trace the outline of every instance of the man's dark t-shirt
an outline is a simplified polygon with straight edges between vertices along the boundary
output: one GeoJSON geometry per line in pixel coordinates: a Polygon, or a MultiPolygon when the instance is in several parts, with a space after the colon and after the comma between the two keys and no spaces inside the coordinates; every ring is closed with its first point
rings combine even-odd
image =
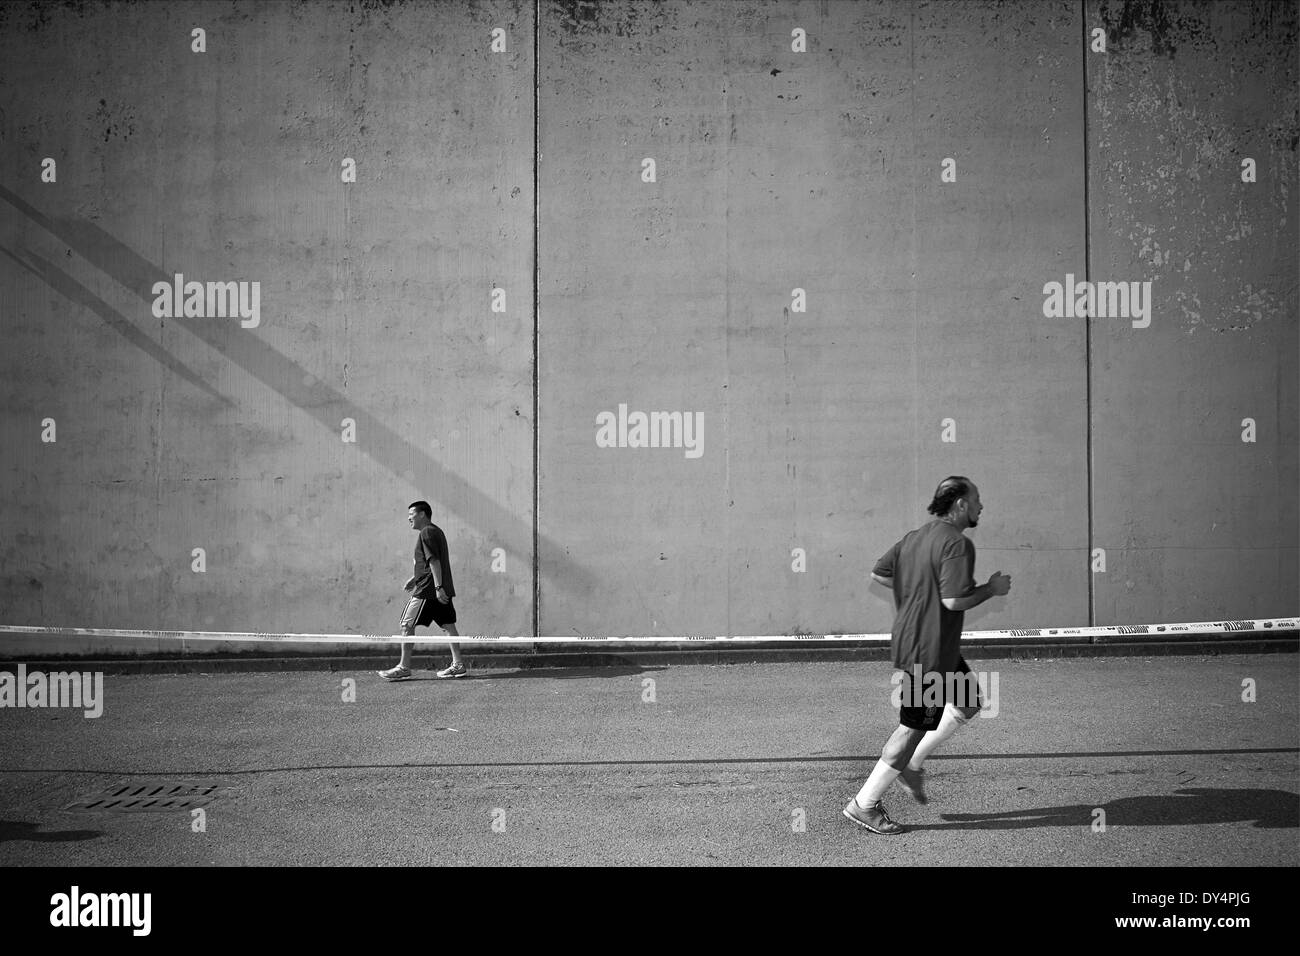
{"type": "Polygon", "coordinates": [[[894,667],[910,671],[918,664],[923,673],[950,673],[955,671],[960,657],[959,644],[965,613],[944,608],[941,598],[963,597],[974,585],[975,546],[968,538],[947,522],[936,519],[907,535],[880,558],[872,572],[882,577],[892,577],[896,614],[891,634],[894,667]]]}
{"type": "Polygon", "coordinates": [[[455,594],[445,535],[438,526],[430,524],[419,532],[414,551],[415,581],[411,592],[413,597],[436,599],[436,587],[429,565],[435,558],[441,562],[441,574],[443,587],[448,599],[453,598],[455,594]]]}

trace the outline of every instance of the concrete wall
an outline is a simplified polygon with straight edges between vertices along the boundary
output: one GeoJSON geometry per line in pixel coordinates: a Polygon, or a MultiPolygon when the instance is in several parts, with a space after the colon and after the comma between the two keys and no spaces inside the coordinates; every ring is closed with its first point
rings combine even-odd
{"type": "Polygon", "coordinates": [[[988,515],[977,533],[981,573],[1004,568],[1016,577],[1016,602],[997,600],[968,615],[972,623],[1087,621],[1086,508],[1061,509],[1061,497],[1086,502],[1086,367],[1082,325],[1042,320],[1042,278],[1084,263],[1082,77],[1077,4],[1033,8],[856,3],[694,4],[544,7],[541,52],[541,526],[559,546],[603,568],[597,590],[543,590],[544,632],[779,634],[888,630],[893,605],[866,577],[878,555],[927,517],[923,509],[944,474],[965,473],[981,485],[988,515]],[[692,461],[675,449],[596,448],[594,418],[624,402],[631,409],[697,411],[704,420],[704,454],[692,461]],[[956,159],[956,183],[941,183],[941,162],[956,159]],[[656,159],[657,183],[640,179],[645,157],[656,159]],[[791,51],[795,27],[807,32],[808,52],[791,51]],[[793,572],[793,548],[805,549],[807,572],[793,572]],[[795,288],[806,292],[807,312],[791,311],[795,288]],[[956,442],[941,441],[945,418],[954,420],[956,442]]]}
{"type": "Polygon", "coordinates": [[[964,472],[983,489],[978,573],[1011,572],[1014,593],[967,614],[968,627],[1070,625],[1108,623],[1297,613],[1297,450],[1296,5],[909,2],[558,3],[500,2],[0,7],[0,319],[5,325],[0,622],[75,626],[327,632],[394,630],[412,543],[404,505],[427,497],[450,540],[466,633],[776,634],[887,630],[891,603],[866,577],[877,556],[917,523],[939,477],[964,472]],[[1043,317],[1043,284],[1066,277],[1153,282],[1152,324],[1043,317]],[[198,280],[261,280],[261,321],[153,317],[153,283],[179,272],[198,280]],[[702,416],[702,455],[675,448],[598,448],[597,416],[620,406],[702,416]],[[534,66],[540,140],[536,339],[534,343],[534,66]],[[1240,183],[1239,155],[1258,160],[1259,182],[1240,183]],[[58,183],[40,182],[45,156],[58,159],[58,183]],[[357,159],[357,183],[340,182],[342,158],[357,159]],[[1093,27],[1106,30],[1106,53],[1086,48],[1093,27]],[[207,29],[207,53],[191,52],[193,27],[207,29]],[[42,419],[57,420],[57,443],[40,442],[42,419]],[[207,572],[191,571],[193,547],[206,548],[207,572]],[[1096,547],[1106,548],[1106,573],[1088,570],[1096,547]],[[1257,442],[1240,441],[1244,417],[1256,419],[1257,442]],[[340,440],[342,419],[356,420],[356,443],[340,440]],[[490,51],[492,29],[505,30],[506,52],[490,51]],[[791,51],[793,29],[806,30],[807,52],[791,51]],[[505,312],[490,310],[493,288],[505,289],[505,312]]]}
{"type": "Polygon", "coordinates": [[[1297,438],[1300,337],[1300,244],[1297,233],[1297,145],[1300,138],[1300,79],[1296,3],[1103,5],[1089,8],[1112,37],[1106,56],[1089,59],[1090,271],[1096,278],[1152,281],[1153,317],[1149,329],[1102,318],[1092,322],[1092,406],[1094,546],[1107,549],[1107,573],[1094,577],[1097,623],[1294,615],[1300,588],[1297,438]],[[1257,183],[1242,183],[1242,159],[1256,161],[1257,183]],[[1242,441],[1246,418],[1255,422],[1255,442],[1242,441]]]}
{"type": "Polygon", "coordinates": [[[426,498],[452,543],[466,623],[526,634],[532,627],[532,521],[533,6],[521,0],[470,5],[162,4],[3,9],[3,223],[0,296],[4,317],[4,537],[0,557],[4,622],[145,628],[395,633],[415,540],[405,518],[408,501],[426,498]],[[261,280],[261,326],[214,318],[154,319],[152,285],[178,272],[197,280],[261,280]],[[489,52],[490,30],[507,29],[507,53],[489,52]],[[57,158],[58,183],[40,182],[40,162],[57,158]],[[489,573],[494,547],[506,551],[506,574],[489,573]],[[41,420],[57,421],[57,443],[41,443],[41,420]],[[490,311],[492,288],[505,289],[507,312],[490,311]],[[194,27],[206,29],[206,54],[190,50],[194,27]],[[357,160],[357,182],[341,182],[344,158],[357,160]],[[206,549],[206,573],[191,570],[194,547],[206,549]],[[343,442],[343,419],[356,421],[356,443],[343,442]]]}

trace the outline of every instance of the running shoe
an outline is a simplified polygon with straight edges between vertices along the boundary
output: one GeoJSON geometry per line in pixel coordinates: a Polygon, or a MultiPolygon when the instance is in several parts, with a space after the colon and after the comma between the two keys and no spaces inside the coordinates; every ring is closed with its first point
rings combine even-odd
{"type": "Polygon", "coordinates": [[[924,789],[923,769],[912,770],[910,767],[906,767],[900,772],[899,781],[903,788],[918,804],[924,804],[928,802],[924,789]]]}
{"type": "Polygon", "coordinates": [[[872,832],[883,835],[894,835],[906,832],[906,828],[890,820],[879,800],[867,808],[860,807],[855,798],[843,809],[843,814],[853,822],[872,832]]]}
{"type": "Polygon", "coordinates": [[[469,671],[463,662],[457,662],[444,669],[437,672],[436,676],[441,679],[466,677],[469,671]]]}
{"type": "Polygon", "coordinates": [[[381,670],[376,672],[378,676],[389,682],[408,680],[412,678],[412,672],[410,668],[398,665],[386,670],[381,670]]]}

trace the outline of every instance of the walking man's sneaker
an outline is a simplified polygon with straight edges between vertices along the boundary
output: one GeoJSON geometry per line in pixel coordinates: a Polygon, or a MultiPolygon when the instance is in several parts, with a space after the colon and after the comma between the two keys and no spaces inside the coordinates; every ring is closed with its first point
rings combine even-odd
{"type": "Polygon", "coordinates": [[[467,676],[468,671],[463,662],[457,662],[442,670],[438,671],[436,676],[441,679],[454,678],[461,678],[467,676]]]}
{"type": "Polygon", "coordinates": [[[401,681],[411,679],[412,673],[410,668],[398,665],[386,670],[380,670],[375,673],[386,681],[401,681]]]}
{"type": "Polygon", "coordinates": [[[883,835],[894,835],[906,832],[906,828],[890,820],[879,800],[869,807],[861,808],[854,797],[843,811],[844,815],[853,822],[872,832],[883,835]]]}
{"type": "Polygon", "coordinates": [[[928,802],[924,789],[923,769],[912,770],[910,767],[906,767],[900,772],[899,781],[902,786],[913,798],[918,804],[924,804],[928,802]]]}

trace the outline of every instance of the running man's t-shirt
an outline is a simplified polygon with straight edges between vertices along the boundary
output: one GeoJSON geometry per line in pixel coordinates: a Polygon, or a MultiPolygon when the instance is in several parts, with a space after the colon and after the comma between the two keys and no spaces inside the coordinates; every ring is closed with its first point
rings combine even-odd
{"type": "Polygon", "coordinates": [[[414,552],[415,575],[416,579],[411,594],[417,598],[435,598],[436,586],[429,565],[435,558],[441,562],[442,585],[448,598],[453,598],[455,594],[445,535],[438,526],[430,524],[419,532],[414,552]]]}
{"type": "Polygon", "coordinates": [[[873,572],[882,577],[892,577],[896,615],[891,634],[894,667],[910,671],[918,664],[924,673],[951,673],[957,669],[964,612],[949,610],[942,605],[942,598],[963,597],[974,585],[975,546],[967,537],[949,523],[937,519],[908,534],[879,559],[873,572]]]}

